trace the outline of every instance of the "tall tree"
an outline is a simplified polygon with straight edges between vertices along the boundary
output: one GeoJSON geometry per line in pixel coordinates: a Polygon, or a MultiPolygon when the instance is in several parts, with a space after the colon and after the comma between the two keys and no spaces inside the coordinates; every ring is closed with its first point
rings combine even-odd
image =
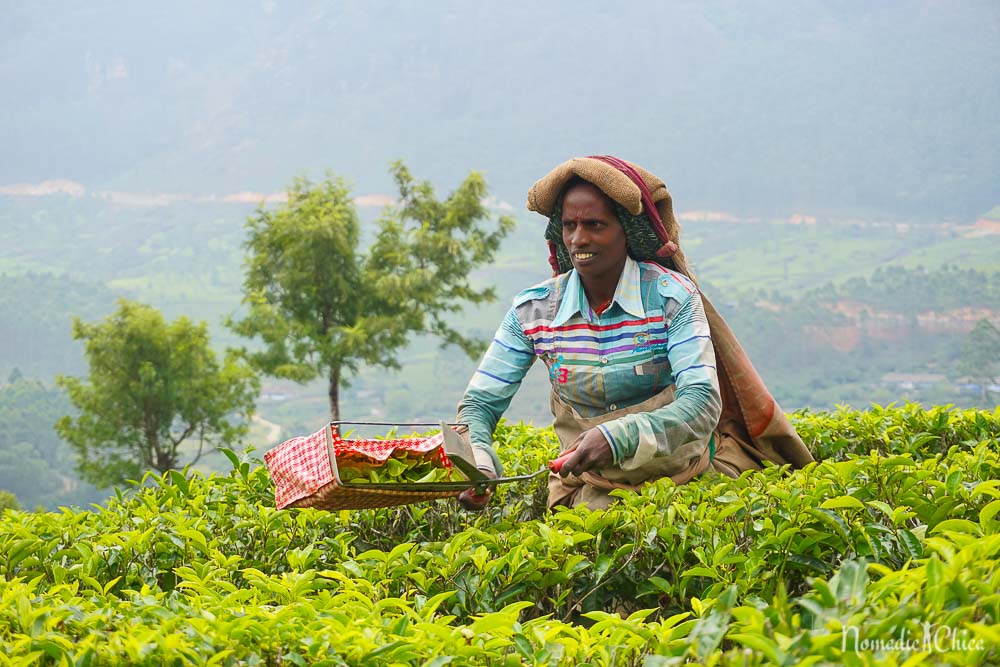
{"type": "Polygon", "coordinates": [[[989,387],[997,383],[1000,378],[1000,330],[988,320],[984,318],[977,321],[973,328],[961,344],[960,353],[957,369],[959,373],[968,377],[980,387],[980,401],[984,407],[989,405],[989,387]]]}
{"type": "Polygon", "coordinates": [[[167,325],[160,311],[148,306],[120,299],[116,312],[98,323],[86,323],[77,318],[73,325],[73,338],[84,341],[84,353],[90,369],[87,379],[61,376],[57,379],[80,414],[75,418],[66,415],[57,422],[56,430],[76,450],[78,470],[83,478],[101,487],[137,477],[150,468],[161,472],[181,466],[184,442],[194,451],[186,463],[197,463],[206,446],[232,445],[247,432],[246,419],[251,415],[259,384],[253,371],[234,353],[228,352],[222,364],[210,346],[206,323],[194,324],[184,316],[167,325]]]}
{"type": "Polygon", "coordinates": [[[368,249],[361,251],[358,216],[345,181],[331,176],[317,185],[300,177],[287,190],[287,203],[273,210],[260,209],[248,220],[247,267],[244,289],[248,316],[229,324],[239,335],[262,338],[263,350],[247,354],[254,365],[268,374],[303,382],[319,377],[327,379],[330,412],[333,420],[340,418],[340,389],[348,374],[356,372],[361,364],[399,369],[398,354],[412,334],[429,333],[475,357],[484,345],[466,336],[449,324],[447,317],[465,306],[495,300],[493,288],[473,289],[468,276],[473,269],[492,260],[501,240],[513,227],[513,220],[502,215],[494,222],[483,202],[488,190],[482,176],[472,172],[446,200],[438,201],[429,182],[415,180],[404,164],[396,162],[391,169],[400,197],[377,221],[374,240],[368,249]]]}

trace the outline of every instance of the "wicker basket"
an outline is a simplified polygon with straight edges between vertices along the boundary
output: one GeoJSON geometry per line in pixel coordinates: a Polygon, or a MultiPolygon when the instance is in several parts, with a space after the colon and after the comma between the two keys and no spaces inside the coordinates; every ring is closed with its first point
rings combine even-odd
{"type": "MultiPolygon", "coordinates": [[[[275,486],[275,502],[278,509],[310,507],[327,510],[375,508],[415,503],[429,500],[456,496],[461,491],[408,491],[389,489],[372,489],[343,483],[339,475],[338,458],[349,454],[354,458],[360,457],[375,465],[383,464],[395,451],[400,450],[422,454],[440,462],[440,466],[450,468],[451,464],[444,452],[442,434],[427,437],[387,439],[344,439],[340,434],[340,425],[347,422],[332,422],[313,435],[289,439],[266,453],[264,458],[275,486]]],[[[406,426],[429,426],[419,424],[406,426]]]]}

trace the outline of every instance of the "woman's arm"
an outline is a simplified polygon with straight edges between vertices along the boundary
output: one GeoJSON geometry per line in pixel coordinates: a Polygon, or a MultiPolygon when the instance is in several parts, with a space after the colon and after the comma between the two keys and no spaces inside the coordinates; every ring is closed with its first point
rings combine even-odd
{"type": "Polygon", "coordinates": [[[722,409],[715,355],[700,295],[694,291],[685,300],[667,328],[667,353],[676,386],[675,401],[657,410],[629,415],[598,425],[611,445],[615,463],[629,469],[641,466],[653,457],[669,456],[680,446],[693,441],[707,439],[717,425],[722,409]]]}
{"type": "Polygon", "coordinates": [[[502,467],[492,446],[494,431],[499,420],[507,408],[535,358],[533,346],[525,334],[516,314],[515,307],[508,311],[470,382],[458,407],[458,420],[469,425],[471,439],[478,467],[498,475],[502,474],[502,467]]]}

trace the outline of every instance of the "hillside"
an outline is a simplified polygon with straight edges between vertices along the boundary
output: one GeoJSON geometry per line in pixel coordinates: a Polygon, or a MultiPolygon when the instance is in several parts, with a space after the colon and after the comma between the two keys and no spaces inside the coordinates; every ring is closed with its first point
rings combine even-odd
{"type": "MultiPolygon", "coordinates": [[[[789,408],[896,401],[902,396],[931,403],[971,401],[948,388],[904,392],[879,380],[888,373],[947,373],[961,337],[972,325],[955,316],[995,318],[1000,306],[995,283],[998,268],[997,236],[971,236],[972,225],[901,225],[830,217],[804,222],[793,220],[706,219],[706,213],[681,213],[685,219],[682,242],[706,294],[720,307],[783,406],[789,408]],[[774,352],[772,343],[777,337],[793,342],[774,352]]],[[[236,202],[176,202],[154,206],[125,206],[97,198],[64,196],[0,198],[0,285],[4,290],[0,330],[8,344],[0,351],[0,378],[15,369],[49,383],[56,374],[82,373],[80,350],[69,338],[73,316],[93,320],[111,311],[118,295],[140,300],[160,308],[170,318],[183,315],[208,321],[216,347],[245,344],[222,325],[223,317],[238,311],[241,294],[244,222],[253,205],[236,202]]],[[[404,371],[395,374],[366,368],[345,394],[345,413],[355,418],[385,416],[397,419],[436,419],[453,412],[476,362],[427,340],[416,340],[407,352],[404,371]]],[[[461,319],[461,328],[480,337],[490,337],[515,292],[548,276],[540,219],[523,213],[513,236],[506,240],[496,263],[474,275],[478,285],[495,285],[500,299],[490,306],[469,310],[461,319]]],[[[259,409],[289,435],[309,431],[325,419],[325,387],[269,383],[259,409]]],[[[547,423],[545,377],[533,372],[508,413],[511,418],[547,423]]],[[[365,205],[360,209],[367,229],[380,209],[365,205]]]]}

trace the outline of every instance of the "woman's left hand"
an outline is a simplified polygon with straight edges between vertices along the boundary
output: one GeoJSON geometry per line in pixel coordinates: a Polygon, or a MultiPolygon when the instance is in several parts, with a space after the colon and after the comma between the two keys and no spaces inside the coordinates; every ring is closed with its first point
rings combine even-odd
{"type": "Polygon", "coordinates": [[[592,469],[609,467],[613,462],[613,455],[611,447],[602,431],[598,428],[589,428],[580,435],[567,451],[573,452],[562,465],[559,475],[565,477],[570,474],[579,475],[592,469]]]}

